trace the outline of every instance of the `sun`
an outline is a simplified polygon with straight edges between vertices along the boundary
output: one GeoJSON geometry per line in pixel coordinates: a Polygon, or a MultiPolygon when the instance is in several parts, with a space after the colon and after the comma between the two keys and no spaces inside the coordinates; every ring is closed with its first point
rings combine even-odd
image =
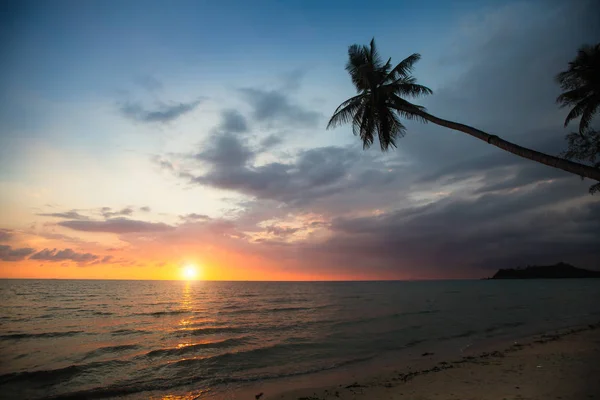
{"type": "Polygon", "coordinates": [[[196,280],[198,276],[198,269],[196,265],[190,264],[186,264],[182,269],[182,277],[186,280],[196,280]]]}

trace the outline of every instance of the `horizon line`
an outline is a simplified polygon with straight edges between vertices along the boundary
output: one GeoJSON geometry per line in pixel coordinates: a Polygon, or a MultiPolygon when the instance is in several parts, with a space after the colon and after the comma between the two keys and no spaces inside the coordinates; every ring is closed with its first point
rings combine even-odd
{"type": "Polygon", "coordinates": [[[150,282],[159,282],[163,281],[174,282],[251,282],[267,283],[269,282],[278,283],[300,283],[323,282],[405,282],[428,281],[434,281],[485,280],[489,278],[447,278],[425,279],[371,279],[349,280],[222,280],[200,279],[195,280],[175,279],[122,279],[100,278],[24,278],[0,277],[0,280],[37,280],[60,281],[127,281],[150,282]]]}

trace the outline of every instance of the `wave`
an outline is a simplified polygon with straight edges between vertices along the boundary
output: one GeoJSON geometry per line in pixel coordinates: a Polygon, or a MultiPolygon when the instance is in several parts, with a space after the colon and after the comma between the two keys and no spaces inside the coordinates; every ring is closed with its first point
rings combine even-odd
{"type": "Polygon", "coordinates": [[[63,383],[67,380],[71,379],[77,375],[102,368],[111,368],[131,363],[130,361],[118,360],[112,360],[103,362],[95,362],[84,364],[75,364],[62,368],[55,369],[18,372],[0,375],[0,384],[15,383],[29,383],[36,386],[41,384],[48,385],[63,383]]]}
{"type": "Polygon", "coordinates": [[[20,333],[0,335],[0,339],[11,339],[18,340],[22,339],[45,338],[70,337],[79,334],[84,333],[84,331],[78,330],[74,331],[56,332],[32,333],[20,333]]]}
{"type": "Polygon", "coordinates": [[[94,315],[105,316],[111,315],[114,315],[114,313],[110,312],[95,311],[91,313],[94,315]]]}
{"type": "Polygon", "coordinates": [[[131,335],[136,334],[148,334],[152,332],[136,329],[118,329],[116,330],[112,331],[109,333],[113,336],[131,335]]]}
{"type": "MultiPolygon", "coordinates": [[[[288,378],[321,372],[338,368],[370,360],[373,357],[363,357],[348,360],[344,360],[316,367],[303,369],[299,371],[279,373],[263,374],[254,376],[238,377],[233,377],[228,374],[220,377],[213,374],[209,376],[204,376],[194,371],[193,375],[188,375],[157,378],[143,382],[136,380],[132,380],[108,386],[94,388],[65,394],[52,397],[46,397],[50,400],[61,400],[96,399],[113,398],[153,391],[167,391],[172,392],[180,387],[188,387],[199,382],[206,382],[206,387],[271,380],[288,378]]],[[[189,397],[200,398],[209,393],[213,389],[197,390],[192,393],[187,393],[189,397]]]]}
{"type": "Polygon", "coordinates": [[[193,311],[189,310],[170,310],[166,311],[160,311],[145,313],[137,313],[133,315],[138,315],[149,316],[158,317],[170,315],[174,315],[191,313],[193,311]]]}
{"type": "Polygon", "coordinates": [[[304,311],[313,309],[314,308],[306,307],[285,307],[277,308],[278,307],[264,310],[266,312],[278,312],[297,311],[304,311]]]}
{"type": "Polygon", "coordinates": [[[231,369],[234,365],[238,370],[245,370],[251,368],[258,368],[260,361],[271,363],[277,362],[272,358],[278,355],[281,359],[286,358],[289,360],[290,354],[309,356],[309,353],[302,353],[302,350],[308,348],[313,349],[318,348],[319,344],[312,342],[306,342],[302,343],[279,343],[268,346],[233,352],[229,352],[213,356],[197,358],[192,358],[182,359],[168,363],[164,366],[169,367],[187,368],[193,366],[222,365],[228,365],[231,369]]]}
{"type": "Polygon", "coordinates": [[[83,356],[82,361],[92,358],[101,356],[108,353],[108,354],[117,353],[129,350],[133,350],[141,347],[138,345],[132,344],[123,345],[109,346],[99,348],[91,351],[87,353],[83,356]]]}
{"type": "Polygon", "coordinates": [[[178,336],[186,336],[190,335],[194,336],[214,334],[223,333],[242,333],[248,330],[240,327],[227,326],[221,327],[211,326],[213,327],[208,327],[193,329],[183,329],[175,331],[174,334],[178,336]]]}
{"type": "Polygon", "coordinates": [[[192,353],[200,349],[212,349],[234,347],[248,343],[247,337],[241,337],[239,338],[232,338],[214,342],[194,344],[182,347],[176,348],[161,349],[150,351],[144,355],[148,357],[161,357],[173,355],[177,356],[192,353]]]}
{"type": "Polygon", "coordinates": [[[473,330],[468,330],[454,335],[442,337],[438,339],[440,340],[445,340],[462,338],[469,337],[474,335],[477,334],[477,331],[473,330]]]}
{"type": "Polygon", "coordinates": [[[512,328],[524,325],[524,323],[522,322],[509,322],[507,323],[502,323],[490,326],[491,327],[486,328],[484,332],[487,333],[491,333],[495,331],[499,330],[503,328],[512,328]]]}

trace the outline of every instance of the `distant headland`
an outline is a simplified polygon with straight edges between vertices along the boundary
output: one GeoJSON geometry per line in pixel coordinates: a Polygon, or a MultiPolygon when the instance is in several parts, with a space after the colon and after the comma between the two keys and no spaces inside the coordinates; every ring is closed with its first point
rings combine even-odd
{"type": "Polygon", "coordinates": [[[595,271],[578,268],[566,263],[560,262],[554,265],[544,266],[528,266],[524,268],[499,269],[493,277],[488,279],[555,279],[578,278],[600,278],[600,271],[595,271]]]}

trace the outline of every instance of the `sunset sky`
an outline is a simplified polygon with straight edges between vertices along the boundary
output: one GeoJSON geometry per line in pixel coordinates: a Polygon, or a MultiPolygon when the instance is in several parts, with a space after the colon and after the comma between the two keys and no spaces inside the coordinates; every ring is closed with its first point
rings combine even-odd
{"type": "Polygon", "coordinates": [[[600,267],[600,201],[588,193],[589,181],[516,157],[463,134],[407,121],[408,133],[395,151],[381,154],[377,145],[365,152],[349,126],[325,131],[327,120],[338,104],[355,93],[344,68],[348,45],[377,39],[382,55],[397,62],[414,52],[423,54],[414,75],[435,93],[419,102],[435,115],[475,126],[509,140],[555,155],[566,149],[564,116],[554,101],[560,90],[552,79],[575,56],[578,46],[598,40],[600,23],[594,1],[390,1],[375,3],[352,1],[71,1],[2,2],[0,29],[0,277],[45,278],[179,279],[183,265],[198,265],[202,279],[249,280],[416,279],[487,277],[498,267],[565,261],[580,267],[600,267]]]}

